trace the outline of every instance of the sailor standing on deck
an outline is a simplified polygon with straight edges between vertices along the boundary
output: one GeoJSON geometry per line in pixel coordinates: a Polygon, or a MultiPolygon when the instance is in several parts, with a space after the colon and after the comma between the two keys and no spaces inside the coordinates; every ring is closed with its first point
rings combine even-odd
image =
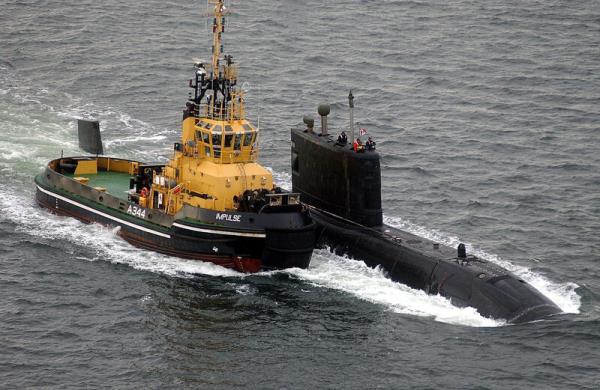
{"type": "Polygon", "coordinates": [[[372,140],[372,137],[368,137],[368,139],[365,145],[366,146],[366,150],[371,151],[375,150],[376,145],[375,141],[372,140]]]}

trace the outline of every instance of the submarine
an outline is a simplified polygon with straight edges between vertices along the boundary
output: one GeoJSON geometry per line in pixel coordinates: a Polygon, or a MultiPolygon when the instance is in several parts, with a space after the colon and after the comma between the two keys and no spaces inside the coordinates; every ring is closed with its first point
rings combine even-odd
{"type": "MultiPolygon", "coordinates": [[[[304,116],[304,125],[291,129],[292,192],[300,194],[302,200],[310,209],[312,218],[317,224],[317,247],[325,247],[340,255],[344,254],[363,261],[370,267],[381,267],[393,281],[399,282],[434,295],[438,294],[447,298],[458,307],[473,307],[484,317],[505,320],[509,323],[521,323],[542,319],[562,312],[560,308],[531,285],[514,274],[494,263],[468,253],[463,243],[453,248],[384,224],[382,210],[380,157],[374,146],[367,148],[355,142],[348,142],[346,136],[335,139],[328,133],[327,120],[331,108],[327,105],[320,105],[317,110],[321,118],[321,132],[315,131],[313,117],[304,116]]],[[[354,98],[350,91],[349,99],[351,140],[355,141],[353,116],[354,98]]]]}

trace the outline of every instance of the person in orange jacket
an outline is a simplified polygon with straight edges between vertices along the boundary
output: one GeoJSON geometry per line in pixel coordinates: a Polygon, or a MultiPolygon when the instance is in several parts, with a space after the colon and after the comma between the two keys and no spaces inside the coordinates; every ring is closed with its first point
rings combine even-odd
{"type": "Polygon", "coordinates": [[[359,137],[354,141],[353,145],[354,151],[357,152],[362,152],[364,151],[364,147],[359,137]]]}

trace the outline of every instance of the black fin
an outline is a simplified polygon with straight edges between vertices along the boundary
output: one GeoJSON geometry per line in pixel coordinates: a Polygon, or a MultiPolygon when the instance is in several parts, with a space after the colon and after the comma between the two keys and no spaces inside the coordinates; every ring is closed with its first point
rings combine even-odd
{"type": "Polygon", "coordinates": [[[99,122],[90,120],[78,119],[78,129],[79,147],[85,151],[92,154],[99,155],[103,155],[103,147],[101,138],[99,122]]]}

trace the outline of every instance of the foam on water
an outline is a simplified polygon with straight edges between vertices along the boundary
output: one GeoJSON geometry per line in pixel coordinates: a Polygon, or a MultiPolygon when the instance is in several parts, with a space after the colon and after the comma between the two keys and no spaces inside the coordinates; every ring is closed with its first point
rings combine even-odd
{"type": "Polygon", "coordinates": [[[135,159],[157,159],[161,155],[167,155],[172,151],[167,138],[177,133],[178,129],[162,129],[132,117],[128,114],[111,107],[100,106],[67,93],[45,89],[30,85],[10,72],[0,72],[0,83],[6,86],[1,91],[2,102],[7,108],[0,113],[3,140],[9,141],[5,145],[0,144],[0,158],[8,160],[23,159],[27,153],[43,160],[48,160],[49,152],[64,151],[66,155],[79,152],[77,144],[76,119],[94,119],[100,121],[106,153],[114,155],[126,154],[135,159]],[[25,149],[20,151],[14,149],[15,147],[25,149]]]}
{"type": "Polygon", "coordinates": [[[490,327],[503,325],[505,322],[482,317],[475,309],[468,307],[462,309],[452,305],[451,301],[441,296],[428,295],[424,291],[413,289],[405,285],[394,282],[386,276],[383,270],[379,268],[371,268],[361,261],[335,255],[326,249],[321,249],[314,252],[310,270],[296,269],[288,271],[315,285],[343,291],[356,297],[373,303],[382,305],[397,313],[431,317],[437,321],[446,323],[478,327],[490,327]]]}
{"type": "Polygon", "coordinates": [[[29,194],[32,198],[26,199],[3,191],[0,195],[0,220],[5,219],[17,225],[16,230],[48,242],[55,240],[63,240],[74,244],[83,249],[91,250],[93,255],[86,257],[78,256],[77,258],[92,261],[102,260],[114,263],[124,264],[136,269],[180,277],[192,277],[197,274],[216,276],[245,276],[235,271],[209,263],[171,257],[133,247],[124,240],[117,236],[118,228],[110,228],[97,224],[88,225],[72,218],[56,216],[47,211],[34,205],[32,201],[34,194],[29,194]]]}
{"type": "Polygon", "coordinates": [[[499,265],[514,273],[533,286],[559,306],[566,313],[579,313],[579,309],[581,305],[581,298],[575,291],[578,285],[571,282],[562,284],[553,282],[549,280],[542,275],[536,273],[524,266],[514,264],[506,260],[501,258],[497,255],[488,253],[473,246],[473,244],[465,242],[457,237],[441,233],[435,230],[426,228],[415,224],[398,217],[394,217],[384,216],[384,223],[396,228],[404,230],[414,234],[443,244],[451,247],[455,247],[461,242],[465,243],[468,252],[499,265]]]}
{"type": "Polygon", "coordinates": [[[291,174],[287,172],[281,172],[275,171],[270,167],[265,167],[266,169],[272,173],[274,181],[275,184],[282,188],[286,190],[291,191],[292,186],[291,183],[291,174]]]}

